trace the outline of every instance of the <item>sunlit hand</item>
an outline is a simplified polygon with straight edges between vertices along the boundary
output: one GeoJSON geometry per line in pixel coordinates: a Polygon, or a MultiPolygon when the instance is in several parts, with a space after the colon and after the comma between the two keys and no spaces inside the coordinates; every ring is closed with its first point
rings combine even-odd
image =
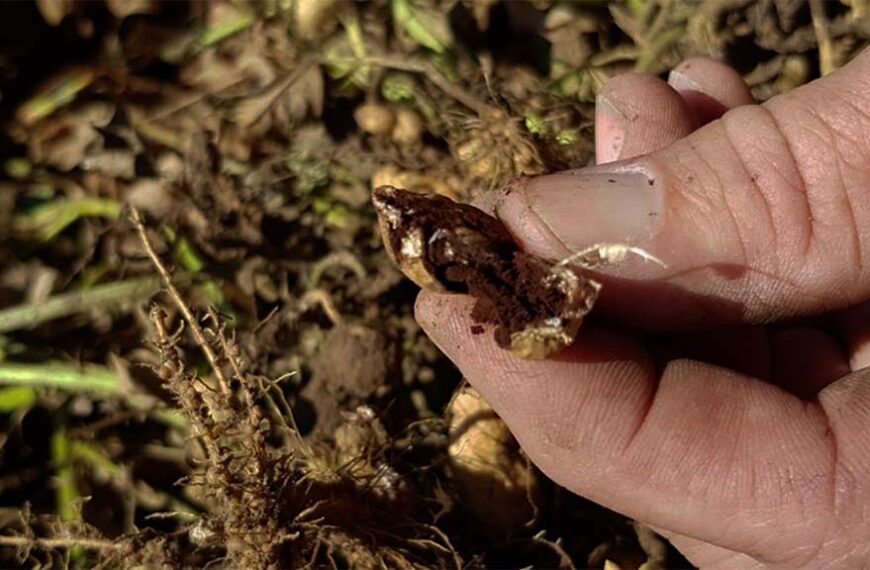
{"type": "Polygon", "coordinates": [[[758,106],[736,72],[711,60],[688,60],[674,71],[668,84],[649,76],[622,76],[607,83],[597,104],[597,167],[534,178],[510,195],[495,194],[491,201],[496,212],[527,250],[553,259],[601,242],[637,245],[666,263],[666,269],[636,259],[603,269],[597,276],[605,285],[594,315],[607,318],[585,324],[575,345],[550,361],[524,361],[497,347],[489,334],[470,334],[469,299],[422,293],[417,315],[425,330],[499,412],[535,463],[560,485],[645,523],[665,534],[693,562],[704,567],[854,568],[870,565],[870,371],[870,311],[861,304],[870,297],[870,51],[836,73],[758,106]]]}

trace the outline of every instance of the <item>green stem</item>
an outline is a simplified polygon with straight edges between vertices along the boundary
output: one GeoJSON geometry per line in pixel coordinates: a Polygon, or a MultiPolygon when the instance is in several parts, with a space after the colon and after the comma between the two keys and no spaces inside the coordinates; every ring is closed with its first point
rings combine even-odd
{"type": "Polygon", "coordinates": [[[80,520],[79,514],[76,504],[78,493],[70,455],[70,442],[63,427],[58,427],[51,438],[51,448],[52,462],[56,477],[56,493],[57,511],[61,519],[66,522],[80,520]]]}
{"type": "Polygon", "coordinates": [[[10,363],[0,363],[0,384],[27,385],[52,387],[75,391],[89,391],[105,393],[117,392],[120,386],[117,376],[107,368],[93,365],[73,366],[60,363],[36,364],[10,363]]]}
{"type": "Polygon", "coordinates": [[[69,316],[96,308],[106,308],[127,301],[145,299],[160,288],[160,280],[155,277],[146,277],[96,286],[90,289],[59,294],[37,304],[23,304],[0,310],[0,333],[32,327],[57,318],[69,316]]]}
{"type": "MultiPolygon", "coordinates": [[[[38,388],[53,388],[76,392],[88,391],[100,395],[120,394],[121,386],[117,375],[108,368],[93,364],[73,365],[61,363],[31,364],[3,362],[0,366],[0,385],[7,384],[15,386],[38,388]]],[[[155,420],[180,431],[185,432],[190,428],[185,416],[178,410],[161,406],[153,396],[125,391],[122,395],[132,409],[143,411],[155,420]]],[[[36,397],[35,393],[23,394],[7,393],[0,389],[0,412],[10,412],[33,403],[36,397]]]]}

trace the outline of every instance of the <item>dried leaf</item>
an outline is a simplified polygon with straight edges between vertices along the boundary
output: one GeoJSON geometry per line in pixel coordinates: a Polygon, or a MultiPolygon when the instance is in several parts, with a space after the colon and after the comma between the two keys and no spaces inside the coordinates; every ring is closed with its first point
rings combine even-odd
{"type": "Polygon", "coordinates": [[[302,121],[308,114],[315,117],[320,117],[323,110],[325,91],[324,80],[319,66],[312,66],[300,77],[296,89],[288,89],[285,104],[291,118],[302,121]]]}
{"type": "MultiPolygon", "coordinates": [[[[242,127],[249,127],[262,118],[285,92],[289,87],[308,74],[310,67],[298,71],[276,81],[259,96],[244,99],[237,104],[231,115],[233,122],[242,127]]],[[[315,91],[319,88],[315,86],[315,91]]],[[[322,83],[319,89],[322,89],[322,83]]]]}
{"type": "Polygon", "coordinates": [[[114,149],[98,152],[90,153],[81,161],[80,166],[82,170],[98,172],[109,177],[127,180],[132,180],[135,176],[135,156],[132,151],[125,149],[114,149]]]}
{"type": "Polygon", "coordinates": [[[493,7],[498,3],[498,0],[462,0],[462,2],[471,13],[474,20],[479,31],[485,31],[489,28],[490,18],[490,13],[493,7]]]}
{"type": "Polygon", "coordinates": [[[30,157],[35,163],[50,165],[62,171],[68,171],[80,165],[91,147],[100,147],[102,143],[102,136],[97,129],[104,127],[110,122],[115,112],[114,106],[106,103],[91,103],[74,114],[66,114],[62,118],[45,122],[29,133],[27,141],[30,157]]]}
{"type": "Polygon", "coordinates": [[[125,202],[140,210],[159,217],[169,213],[173,205],[172,194],[162,181],[154,179],[140,179],[131,185],[127,191],[125,198],[125,202]]]}
{"type": "Polygon", "coordinates": [[[154,14],[157,10],[157,6],[155,0],[106,0],[106,5],[115,18],[121,19],[134,14],[154,14]]]}
{"type": "Polygon", "coordinates": [[[75,121],[72,117],[67,117],[63,120],[55,121],[36,131],[29,142],[30,156],[34,162],[52,166],[62,171],[68,171],[78,166],[84,158],[89,147],[101,138],[99,133],[89,125],[75,121]]]}

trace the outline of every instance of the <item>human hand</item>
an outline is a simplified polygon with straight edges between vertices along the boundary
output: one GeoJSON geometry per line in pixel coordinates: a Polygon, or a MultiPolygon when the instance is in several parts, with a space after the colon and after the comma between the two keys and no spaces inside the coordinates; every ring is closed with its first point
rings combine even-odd
{"type": "Polygon", "coordinates": [[[609,324],[587,321],[573,346],[548,361],[525,361],[496,346],[490,334],[471,335],[470,299],[423,292],[418,299],[417,316],[424,329],[506,421],[532,460],[558,484],[658,529],[695,564],[705,567],[863,567],[870,561],[870,333],[870,239],[870,49],[843,69],[825,78],[757,106],[737,73],[711,60],[691,60],[679,66],[667,84],[649,76],[625,76],[611,80],[601,93],[596,119],[598,167],[539,177],[489,197],[493,209],[527,251],[556,259],[596,243],[622,243],[640,247],[666,263],[666,269],[634,259],[595,273],[605,287],[593,313],[609,317],[609,324]]]}

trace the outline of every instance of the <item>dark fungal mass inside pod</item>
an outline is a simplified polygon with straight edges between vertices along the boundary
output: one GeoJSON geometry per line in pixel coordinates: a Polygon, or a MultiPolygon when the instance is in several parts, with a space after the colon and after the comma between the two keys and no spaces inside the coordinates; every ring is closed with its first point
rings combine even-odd
{"type": "Polygon", "coordinates": [[[502,347],[529,358],[545,358],[571,343],[582,320],[596,298],[599,285],[570,268],[522,252],[501,221],[473,206],[454,202],[443,196],[418,194],[390,187],[376,189],[373,198],[388,251],[401,270],[423,288],[436,291],[468,294],[477,299],[472,314],[473,321],[495,325],[495,340],[502,347]]]}

